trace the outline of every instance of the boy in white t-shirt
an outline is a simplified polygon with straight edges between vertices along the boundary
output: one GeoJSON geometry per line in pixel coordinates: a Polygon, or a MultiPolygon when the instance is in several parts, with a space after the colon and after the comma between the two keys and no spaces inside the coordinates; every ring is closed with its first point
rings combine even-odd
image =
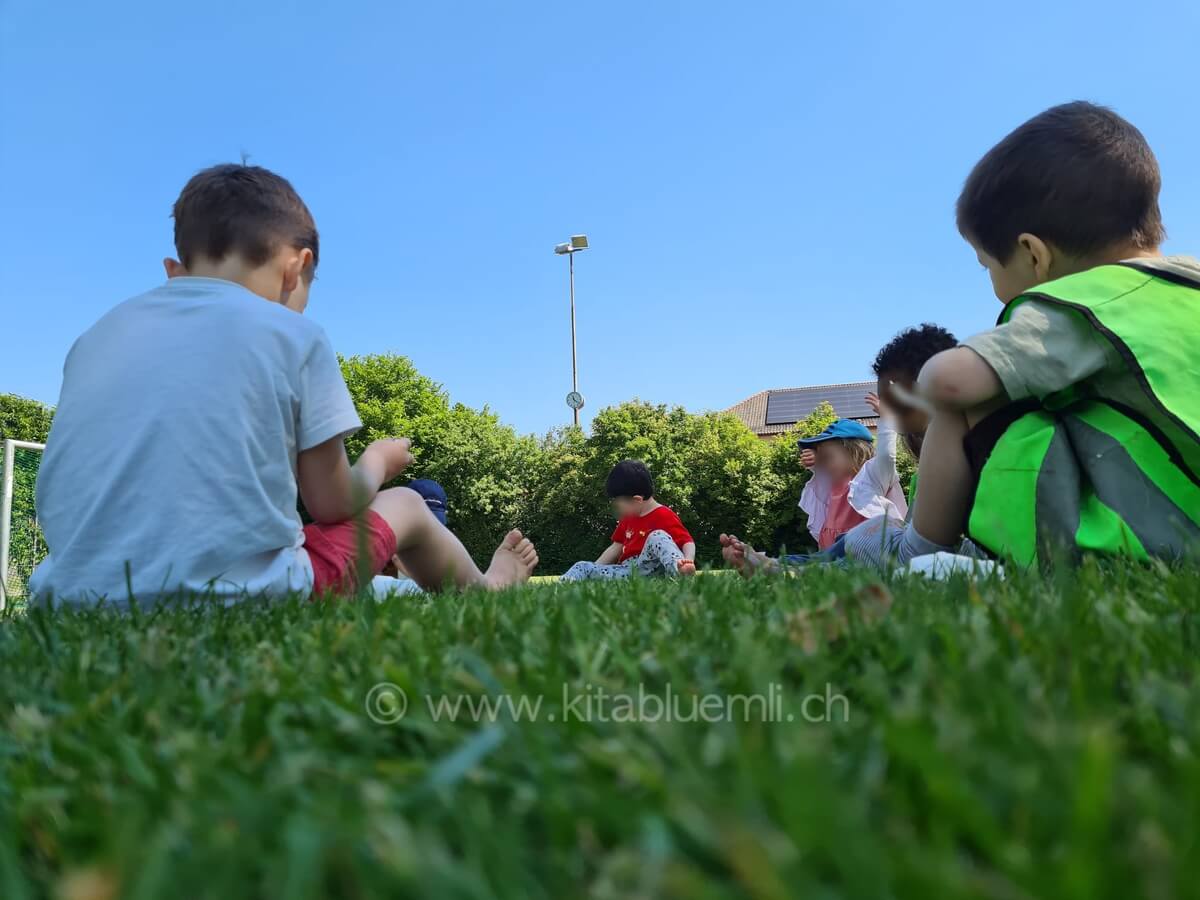
{"type": "Polygon", "coordinates": [[[459,541],[433,516],[418,493],[404,488],[379,491],[411,462],[408,440],[375,441],[351,467],[342,440],[361,426],[332,347],[322,329],[302,316],[318,261],[318,232],[307,207],[286,179],[259,167],[220,164],[191,178],[174,205],[176,259],[165,260],[167,283],[114,307],[76,341],[66,360],[61,396],[39,474],[36,505],[50,553],[31,578],[30,590],[38,602],[141,604],[202,593],[230,603],[246,596],[318,595],[352,589],[360,568],[377,574],[395,553],[420,586],[436,591],[445,585],[502,587],[526,580],[537,562],[536,550],[516,529],[506,536],[486,573],[481,573],[459,541]],[[297,510],[297,490],[315,523],[303,528],[297,510]],[[360,545],[370,556],[358,566],[360,545]]]}

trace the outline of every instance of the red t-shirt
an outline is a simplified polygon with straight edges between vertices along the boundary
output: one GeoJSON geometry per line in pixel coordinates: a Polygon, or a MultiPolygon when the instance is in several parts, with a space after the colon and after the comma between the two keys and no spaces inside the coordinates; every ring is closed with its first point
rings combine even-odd
{"type": "Polygon", "coordinates": [[[643,516],[627,516],[619,521],[612,535],[612,541],[624,545],[619,563],[640,555],[649,534],[657,530],[665,531],[681,549],[686,544],[694,541],[691,535],[683,525],[680,519],[670,508],[661,505],[643,516]]]}

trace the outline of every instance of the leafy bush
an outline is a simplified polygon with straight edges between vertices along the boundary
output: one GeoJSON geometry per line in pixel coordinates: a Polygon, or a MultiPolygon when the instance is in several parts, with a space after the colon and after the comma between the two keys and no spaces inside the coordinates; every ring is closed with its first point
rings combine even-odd
{"type": "Polygon", "coordinates": [[[40,443],[44,443],[49,433],[54,410],[40,402],[9,393],[0,393],[0,441],[8,439],[40,443]]]}
{"type": "Polygon", "coordinates": [[[731,531],[770,551],[813,547],[797,502],[808,473],[800,464],[795,439],[820,432],[837,416],[825,403],[788,433],[771,442],[761,441],[733,415],[721,413],[691,414],[682,408],[632,401],[598,411],[588,435],[575,428],[556,429],[539,440],[518,435],[489,410],[477,411],[451,401],[442,386],[420,374],[405,357],[386,355],[342,358],[343,372],[365,427],[346,443],[352,459],[373,439],[406,436],[414,440],[415,463],[399,483],[418,477],[434,478],[444,485],[450,500],[450,525],[478,561],[484,562],[507,529],[520,526],[538,545],[542,572],[562,572],[578,559],[594,559],[607,544],[615,521],[603,489],[608,470],[623,458],[643,459],[655,476],[658,500],[674,508],[696,537],[700,563],[719,563],[718,534],[731,531]]]}

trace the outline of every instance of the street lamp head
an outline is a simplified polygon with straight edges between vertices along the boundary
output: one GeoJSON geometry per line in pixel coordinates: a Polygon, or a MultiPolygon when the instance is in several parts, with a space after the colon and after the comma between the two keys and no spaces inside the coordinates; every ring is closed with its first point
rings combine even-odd
{"type": "Polygon", "coordinates": [[[570,241],[561,243],[555,246],[555,253],[561,255],[568,255],[578,251],[588,249],[589,245],[587,236],[581,234],[571,236],[570,241]]]}

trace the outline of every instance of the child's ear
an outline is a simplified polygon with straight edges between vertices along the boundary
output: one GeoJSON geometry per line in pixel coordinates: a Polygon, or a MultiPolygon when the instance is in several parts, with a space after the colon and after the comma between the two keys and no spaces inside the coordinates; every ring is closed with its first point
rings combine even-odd
{"type": "Polygon", "coordinates": [[[1030,233],[1023,233],[1018,236],[1018,252],[1022,261],[1039,283],[1050,280],[1054,277],[1051,273],[1056,260],[1053,248],[1037,236],[1030,233]]]}
{"type": "Polygon", "coordinates": [[[164,269],[168,279],[179,277],[187,276],[188,272],[181,262],[172,258],[163,258],[164,269]]]}
{"type": "Polygon", "coordinates": [[[294,292],[299,285],[301,279],[308,268],[312,266],[313,256],[311,249],[305,248],[289,253],[284,262],[283,273],[282,290],[285,295],[294,292]]]}

